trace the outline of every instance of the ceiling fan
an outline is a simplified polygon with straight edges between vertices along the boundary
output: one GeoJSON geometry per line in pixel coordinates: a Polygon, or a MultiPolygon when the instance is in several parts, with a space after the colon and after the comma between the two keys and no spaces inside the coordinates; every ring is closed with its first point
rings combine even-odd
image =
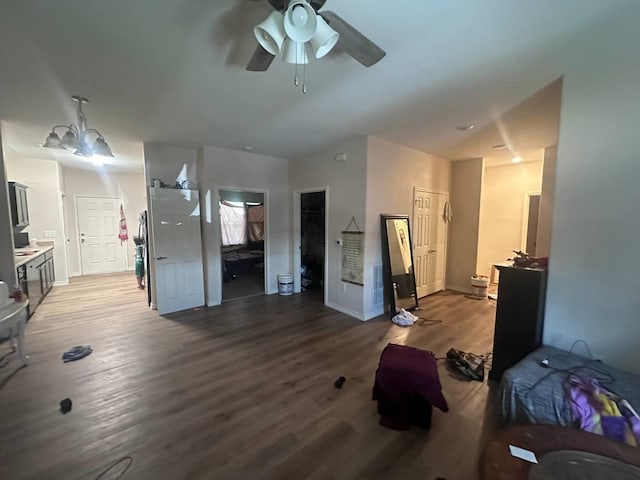
{"type": "Polygon", "coordinates": [[[316,59],[326,55],[335,45],[367,68],[373,66],[385,57],[387,53],[333,11],[320,11],[327,0],[267,0],[275,11],[263,22],[253,29],[259,44],[246,67],[246,71],[267,71],[275,57],[282,50],[283,60],[297,64],[308,63],[308,41],[313,49],[316,59]]]}

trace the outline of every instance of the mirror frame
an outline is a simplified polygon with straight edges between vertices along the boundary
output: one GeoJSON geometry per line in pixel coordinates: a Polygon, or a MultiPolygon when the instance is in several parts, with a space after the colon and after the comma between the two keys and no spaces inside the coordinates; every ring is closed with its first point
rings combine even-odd
{"type": "Polygon", "coordinates": [[[381,224],[382,244],[381,242],[383,266],[383,277],[384,293],[386,301],[385,307],[389,305],[391,317],[396,316],[396,309],[392,278],[391,263],[389,248],[387,225],[387,220],[406,220],[408,227],[408,239],[412,265],[413,291],[416,304],[404,310],[413,311],[419,309],[419,303],[417,294],[417,290],[415,278],[415,264],[413,254],[413,247],[409,215],[399,214],[380,214],[381,224]]]}

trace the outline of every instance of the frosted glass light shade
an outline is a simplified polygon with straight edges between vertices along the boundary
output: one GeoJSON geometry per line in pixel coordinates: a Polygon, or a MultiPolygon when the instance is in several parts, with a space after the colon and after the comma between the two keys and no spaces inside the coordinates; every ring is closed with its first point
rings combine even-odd
{"type": "Polygon", "coordinates": [[[317,28],[315,33],[310,42],[316,58],[319,59],[328,54],[336,45],[339,39],[339,33],[332,29],[322,17],[317,17],[317,28]]]}
{"type": "Polygon", "coordinates": [[[254,27],[254,34],[259,44],[268,52],[273,55],[277,55],[280,51],[286,35],[284,28],[284,18],[283,14],[277,11],[274,11],[261,23],[254,27]]]}
{"type": "Polygon", "coordinates": [[[284,15],[284,29],[288,37],[295,42],[305,43],[311,40],[317,30],[318,19],[314,9],[304,0],[293,0],[289,5],[284,15]]]}
{"type": "Polygon", "coordinates": [[[294,64],[308,64],[309,60],[307,52],[306,44],[293,41],[289,39],[285,39],[283,46],[282,53],[282,60],[287,63],[294,64]]]}

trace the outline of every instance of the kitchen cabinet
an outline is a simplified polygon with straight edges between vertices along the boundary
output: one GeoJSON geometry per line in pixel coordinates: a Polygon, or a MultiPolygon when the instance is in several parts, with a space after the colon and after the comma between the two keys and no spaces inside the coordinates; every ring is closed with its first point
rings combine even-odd
{"type": "Polygon", "coordinates": [[[21,285],[29,300],[29,315],[32,315],[36,309],[53,287],[55,280],[55,275],[53,254],[53,250],[49,250],[31,260],[23,266],[18,267],[18,278],[23,278],[21,285]]]}
{"type": "Polygon", "coordinates": [[[11,213],[13,226],[19,229],[23,228],[29,225],[29,217],[27,195],[27,186],[21,184],[16,182],[9,182],[9,190],[11,209],[11,213]]]}

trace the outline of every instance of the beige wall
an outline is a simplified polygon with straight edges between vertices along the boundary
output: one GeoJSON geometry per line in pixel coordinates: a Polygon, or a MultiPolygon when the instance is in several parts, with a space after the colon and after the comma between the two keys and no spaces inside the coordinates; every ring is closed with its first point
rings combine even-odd
{"type": "Polygon", "coordinates": [[[552,223],[553,217],[553,207],[555,199],[555,183],[557,163],[557,146],[545,148],[544,159],[544,165],[542,177],[542,181],[538,229],[536,244],[536,252],[537,256],[549,256],[551,249],[552,223]]]}
{"type": "Polygon", "coordinates": [[[447,288],[460,291],[469,291],[470,277],[476,273],[480,219],[480,208],[482,188],[483,166],[483,158],[454,161],[451,166],[451,178],[450,201],[454,220],[449,224],[448,239],[447,266],[447,277],[446,282],[447,288]]]}
{"type": "Polygon", "coordinates": [[[638,124],[640,120],[640,103],[638,99],[638,79],[640,75],[640,64],[638,60],[637,35],[640,30],[640,3],[626,1],[627,7],[614,17],[602,19],[597,28],[588,29],[576,41],[565,46],[567,52],[574,52],[566,61],[558,151],[549,276],[543,342],[568,349],[577,338],[587,341],[592,352],[612,364],[640,375],[640,256],[638,249],[640,234],[640,163],[638,151],[638,124]]]}
{"type": "MultiPolygon", "coordinates": [[[[170,185],[180,180],[189,179],[196,182],[200,191],[203,252],[203,267],[206,301],[209,306],[220,304],[222,300],[222,291],[219,213],[216,196],[220,187],[268,191],[267,205],[268,219],[267,225],[268,233],[266,248],[267,288],[269,293],[277,293],[277,274],[290,272],[290,214],[288,161],[284,159],[208,146],[198,148],[183,148],[166,145],[148,143],[144,145],[146,177],[149,184],[153,178],[158,178],[170,185]]],[[[155,293],[152,288],[152,296],[155,303],[155,293]]],[[[153,275],[153,261],[151,267],[153,275]]]]}
{"type": "Polygon", "coordinates": [[[59,188],[61,171],[57,162],[49,160],[10,157],[5,159],[8,181],[13,181],[28,185],[27,198],[29,211],[30,225],[22,231],[29,233],[30,239],[35,239],[39,241],[54,242],[54,259],[56,283],[68,283],[67,258],[65,240],[65,232],[62,209],[62,198],[59,188]],[[44,231],[52,232],[54,236],[50,238],[44,238],[44,231]]]}
{"type": "Polygon", "coordinates": [[[10,212],[9,193],[7,183],[7,176],[3,152],[2,139],[0,135],[0,281],[7,283],[11,289],[17,282],[15,264],[13,254],[13,241],[10,212]]]}
{"type": "Polygon", "coordinates": [[[504,261],[513,256],[513,250],[518,250],[523,247],[522,236],[525,211],[525,196],[528,192],[541,192],[543,161],[536,161],[485,168],[483,182],[480,210],[480,220],[478,246],[477,273],[486,275],[490,274],[491,264],[504,261]]]}
{"type": "Polygon", "coordinates": [[[420,187],[439,192],[448,192],[450,181],[450,161],[374,137],[369,136],[367,150],[366,218],[365,263],[364,311],[366,317],[370,318],[383,313],[383,305],[377,301],[374,289],[374,266],[382,263],[380,215],[385,213],[405,214],[412,218],[414,187],[420,187]]]}
{"type": "Polygon", "coordinates": [[[268,293],[273,294],[278,292],[277,275],[291,273],[290,258],[290,210],[288,171],[288,161],[280,158],[208,146],[204,146],[200,151],[200,171],[197,182],[199,186],[204,215],[202,225],[205,268],[205,277],[207,281],[207,297],[209,306],[220,304],[222,300],[222,288],[221,239],[218,203],[218,190],[222,187],[261,191],[266,190],[266,222],[267,236],[265,246],[265,276],[268,293]]]}
{"type": "MultiPolygon", "coordinates": [[[[361,229],[366,229],[367,148],[367,138],[362,136],[343,141],[318,151],[290,161],[289,166],[290,199],[292,199],[294,190],[329,186],[327,207],[329,244],[327,261],[328,273],[326,280],[327,284],[327,305],[354,317],[364,319],[363,298],[365,287],[347,283],[341,281],[341,247],[335,245],[335,240],[341,237],[341,233],[354,216],[361,229]],[[348,156],[345,162],[336,162],[334,158],[337,153],[344,153],[348,156]]],[[[292,257],[297,247],[293,245],[292,257]]],[[[365,238],[365,247],[369,240],[365,238]]]]}
{"type": "Polygon", "coordinates": [[[122,199],[128,226],[129,240],[126,244],[127,248],[127,264],[131,270],[134,265],[133,259],[135,252],[132,237],[138,233],[138,214],[147,208],[146,203],[146,192],[144,175],[140,173],[111,173],[93,170],[63,167],[63,189],[65,196],[63,203],[67,239],[70,275],[80,275],[81,269],[79,254],[79,236],[77,230],[76,196],[81,195],[93,196],[118,197],[122,199]]]}

